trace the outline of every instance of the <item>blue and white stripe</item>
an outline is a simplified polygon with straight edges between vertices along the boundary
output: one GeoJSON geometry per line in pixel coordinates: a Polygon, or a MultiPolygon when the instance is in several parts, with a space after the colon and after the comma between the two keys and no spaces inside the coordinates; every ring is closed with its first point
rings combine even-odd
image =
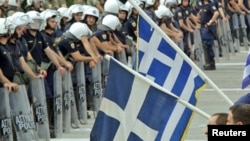
{"type": "MultiPolygon", "coordinates": [[[[155,140],[161,130],[164,128],[165,124],[164,125],[165,120],[173,111],[173,109],[177,103],[177,98],[171,95],[167,94],[147,83],[142,78],[146,78],[136,76],[128,71],[129,68],[124,68],[120,66],[117,62],[112,59],[110,61],[110,68],[108,80],[106,89],[105,94],[102,100],[101,106],[99,111],[90,136],[91,141],[100,141],[98,140],[107,141],[115,140],[120,141],[128,141],[155,140]]],[[[134,71],[138,75],[138,73],[134,71]]]]}
{"type": "Polygon", "coordinates": [[[248,55],[246,61],[244,70],[243,75],[242,85],[242,89],[245,89],[250,83],[250,52],[249,50],[248,55]]]}
{"type": "MultiPolygon", "coordinates": [[[[139,16],[139,20],[138,31],[139,31],[138,46],[139,53],[138,54],[138,72],[142,74],[156,83],[162,86],[177,96],[187,101],[191,104],[196,105],[196,91],[206,83],[204,81],[180,55],[171,47],[171,43],[169,43],[155,30],[151,26],[143,17],[139,16]]],[[[188,109],[184,106],[180,104],[177,104],[174,109],[172,114],[164,121],[166,125],[161,134],[157,138],[157,140],[163,140],[174,141],[181,140],[188,124],[192,111],[188,109]]]]}

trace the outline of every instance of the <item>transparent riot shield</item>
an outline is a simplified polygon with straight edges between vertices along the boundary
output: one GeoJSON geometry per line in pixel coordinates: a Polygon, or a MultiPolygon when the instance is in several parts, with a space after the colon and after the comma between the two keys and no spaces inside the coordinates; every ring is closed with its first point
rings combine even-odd
{"type": "Polygon", "coordinates": [[[240,47],[239,32],[239,24],[238,17],[237,13],[232,15],[233,21],[233,26],[235,33],[234,39],[235,49],[240,52],[240,47]]]}
{"type": "Polygon", "coordinates": [[[127,56],[126,60],[127,59],[126,61],[128,62],[124,65],[130,66],[128,67],[132,68],[132,62],[131,58],[133,54],[132,54],[134,49],[134,45],[132,37],[128,36],[126,36],[125,44],[129,46],[129,48],[124,50],[126,51],[125,52],[127,56]]]}
{"type": "Polygon", "coordinates": [[[118,54],[118,60],[124,64],[127,65],[127,63],[126,52],[124,48],[120,54],[118,54]]]}
{"type": "Polygon", "coordinates": [[[196,29],[194,33],[194,58],[195,62],[199,68],[203,69],[204,62],[204,58],[203,49],[201,41],[200,30],[198,29],[196,29]]]}
{"type": "Polygon", "coordinates": [[[177,44],[179,48],[183,51],[184,51],[184,45],[183,40],[179,41],[178,40],[177,44]]]}
{"type": "Polygon", "coordinates": [[[229,49],[226,42],[227,42],[226,34],[226,30],[224,25],[222,19],[219,18],[218,21],[217,27],[218,29],[219,43],[221,47],[222,51],[222,56],[228,59],[230,59],[229,50],[229,49]]]}
{"type": "Polygon", "coordinates": [[[219,44],[217,40],[214,40],[213,50],[215,55],[215,58],[216,62],[219,62],[219,44]]]}
{"type": "Polygon", "coordinates": [[[247,52],[249,49],[248,44],[247,33],[246,29],[247,27],[245,21],[245,15],[241,15],[239,16],[240,18],[241,28],[243,32],[243,40],[244,46],[247,52]]]}
{"type": "Polygon", "coordinates": [[[54,126],[55,134],[56,138],[61,138],[62,136],[63,129],[62,124],[62,77],[59,73],[58,70],[54,72],[54,80],[53,78],[54,82],[54,126]]]}
{"type": "Polygon", "coordinates": [[[70,76],[71,78],[70,72],[65,72],[64,76],[63,77],[63,90],[62,88],[63,92],[63,132],[67,133],[71,132],[70,131],[71,118],[70,120],[71,113],[71,105],[70,101],[71,102],[70,83],[70,76]]]}
{"type": "Polygon", "coordinates": [[[12,126],[11,115],[9,100],[9,96],[8,92],[6,88],[0,88],[0,97],[1,95],[0,102],[0,140],[3,141],[13,141],[12,126]]]}
{"type": "Polygon", "coordinates": [[[81,124],[86,124],[87,122],[87,103],[86,92],[85,75],[84,64],[83,62],[79,62],[76,64],[77,76],[77,100],[76,98],[77,102],[78,112],[78,117],[81,124]]]}
{"type": "Polygon", "coordinates": [[[42,79],[32,79],[30,84],[32,96],[32,101],[33,111],[35,119],[36,126],[38,134],[39,140],[44,140],[46,141],[50,139],[50,135],[48,119],[47,106],[46,98],[45,93],[44,80],[42,79]]]}
{"type": "Polygon", "coordinates": [[[26,89],[24,85],[19,85],[19,90],[16,92],[11,92],[9,96],[10,96],[10,103],[12,120],[17,136],[17,140],[20,141],[30,141],[34,140],[38,141],[38,137],[37,133],[35,129],[36,128],[33,115],[27,95],[26,89]]]}
{"type": "Polygon", "coordinates": [[[235,55],[235,52],[233,38],[231,33],[230,24],[229,26],[229,21],[227,20],[228,21],[223,21],[224,26],[221,26],[226,28],[225,31],[226,29],[226,34],[227,36],[226,35],[227,41],[227,46],[229,47],[229,51],[234,55],[235,55]]]}
{"type": "Polygon", "coordinates": [[[101,73],[103,78],[99,78],[99,77],[98,75],[98,80],[101,80],[102,84],[102,88],[105,89],[107,83],[109,70],[109,61],[105,59],[103,59],[102,63],[102,67],[101,65],[102,69],[99,70],[103,71],[101,73]]]}
{"type": "MultiPolygon", "coordinates": [[[[93,99],[94,103],[94,117],[96,117],[98,111],[100,106],[101,100],[103,95],[102,86],[101,68],[101,64],[100,62],[92,69],[93,85],[93,89],[94,93],[93,91],[94,97],[93,99]]],[[[106,85],[106,83],[104,82],[105,84],[102,85],[106,85]]],[[[105,60],[104,58],[103,62],[105,60]]]]}
{"type": "Polygon", "coordinates": [[[70,81],[69,86],[70,84],[70,97],[71,97],[70,101],[71,107],[70,105],[71,109],[71,117],[70,115],[71,123],[71,127],[74,128],[79,128],[78,114],[77,113],[76,102],[75,95],[73,87],[72,79],[71,74],[69,79],[70,81]]]}

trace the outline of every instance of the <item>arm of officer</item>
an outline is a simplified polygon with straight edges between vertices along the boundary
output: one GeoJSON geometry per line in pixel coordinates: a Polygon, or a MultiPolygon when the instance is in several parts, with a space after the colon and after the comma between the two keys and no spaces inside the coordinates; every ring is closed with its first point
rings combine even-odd
{"type": "Polygon", "coordinates": [[[4,86],[5,87],[7,88],[8,92],[14,91],[15,93],[18,89],[18,84],[10,82],[4,75],[2,72],[1,68],[0,71],[0,80],[1,82],[4,86]]]}
{"type": "Polygon", "coordinates": [[[25,61],[23,56],[19,57],[19,60],[23,71],[27,73],[30,77],[35,78],[40,77],[44,77],[42,76],[36,76],[36,75],[25,61]]]}
{"type": "MultiPolygon", "coordinates": [[[[41,68],[38,64],[37,67],[37,69],[39,73],[45,77],[47,76],[47,71],[42,69],[41,68]]],[[[31,54],[30,53],[29,51],[27,55],[27,60],[34,60],[31,54]]]]}
{"type": "MultiPolygon", "coordinates": [[[[243,0],[238,0],[238,4],[241,10],[245,11],[246,13],[250,14],[250,10],[246,8],[243,2],[243,0]]],[[[248,3],[249,5],[249,0],[248,3]]]]}
{"type": "Polygon", "coordinates": [[[84,46],[86,50],[90,55],[91,56],[93,57],[95,62],[97,63],[99,61],[99,57],[100,55],[99,54],[94,47],[91,46],[88,40],[88,37],[83,37],[81,40],[81,41],[84,46]]]}
{"type": "Polygon", "coordinates": [[[239,4],[234,1],[236,0],[230,0],[229,2],[234,10],[237,12],[242,13],[240,14],[245,14],[245,12],[241,10],[240,6],[238,5],[239,4]]]}
{"type": "Polygon", "coordinates": [[[187,18],[187,22],[189,26],[189,28],[193,29],[193,31],[196,27],[196,25],[192,22],[191,18],[187,18]]]}
{"type": "Polygon", "coordinates": [[[197,21],[199,21],[197,16],[195,16],[192,12],[190,15],[190,19],[194,24],[195,28],[198,28],[199,26],[199,22],[197,21]]]}
{"type": "Polygon", "coordinates": [[[178,21],[181,28],[185,30],[185,31],[192,32],[194,31],[187,26],[185,24],[183,20],[184,19],[179,19],[178,21]]]}
{"type": "MultiPolygon", "coordinates": [[[[106,53],[112,55],[113,51],[114,50],[116,49],[113,49],[115,47],[112,48],[108,45],[110,44],[104,44],[104,42],[100,42],[100,41],[97,37],[93,36],[90,40],[91,44],[95,45],[97,48],[106,53]],[[111,49],[109,49],[110,47],[111,49]]],[[[107,42],[106,40],[105,42],[107,42]]]]}
{"type": "Polygon", "coordinates": [[[67,61],[61,53],[57,54],[56,55],[56,56],[59,61],[59,63],[63,64],[64,68],[65,66],[68,71],[72,71],[73,70],[73,66],[71,62],[67,61]]]}
{"type": "MultiPolygon", "coordinates": [[[[129,48],[129,47],[121,42],[117,36],[113,33],[114,39],[115,42],[117,46],[119,46],[123,48],[127,48],[125,49],[129,48]]],[[[111,39],[113,39],[112,37],[111,39]]]]}
{"type": "Polygon", "coordinates": [[[216,10],[213,15],[213,16],[207,24],[209,26],[218,18],[219,14],[218,10],[216,10]]]}
{"type": "Polygon", "coordinates": [[[223,20],[227,20],[226,15],[225,17],[224,9],[223,11],[222,7],[219,7],[218,9],[219,13],[223,20]]]}
{"type": "Polygon", "coordinates": [[[56,53],[54,52],[53,51],[50,47],[47,47],[44,49],[45,53],[55,66],[56,66],[62,76],[64,74],[65,70],[60,64],[56,56],[56,53]]]}
{"type": "Polygon", "coordinates": [[[70,53],[70,54],[76,62],[83,62],[81,61],[85,62],[89,62],[94,60],[93,57],[87,56],[80,55],[82,54],[78,51],[74,51],[76,52],[70,53]]]}
{"type": "Polygon", "coordinates": [[[170,22],[170,26],[171,32],[172,30],[177,37],[177,41],[179,41],[183,39],[183,35],[182,31],[181,31],[176,28],[175,27],[172,22],[171,24],[170,22]]]}
{"type": "Polygon", "coordinates": [[[176,36],[176,34],[170,29],[166,26],[167,25],[163,23],[163,24],[160,25],[160,28],[171,38],[175,40],[177,39],[175,38],[176,36]]]}

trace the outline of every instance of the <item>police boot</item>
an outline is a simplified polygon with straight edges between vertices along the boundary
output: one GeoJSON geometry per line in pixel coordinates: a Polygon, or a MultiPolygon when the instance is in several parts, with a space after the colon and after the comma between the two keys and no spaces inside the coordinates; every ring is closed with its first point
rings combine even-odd
{"type": "Polygon", "coordinates": [[[205,70],[215,70],[216,69],[215,62],[216,61],[212,61],[209,63],[204,65],[203,68],[205,70]]]}
{"type": "Polygon", "coordinates": [[[203,44],[203,49],[205,61],[205,64],[209,64],[210,60],[208,54],[207,48],[206,44],[203,44]]]}

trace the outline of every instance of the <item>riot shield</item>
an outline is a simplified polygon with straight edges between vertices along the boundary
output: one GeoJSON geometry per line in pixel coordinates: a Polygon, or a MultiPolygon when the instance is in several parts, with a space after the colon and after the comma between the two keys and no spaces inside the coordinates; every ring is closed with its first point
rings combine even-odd
{"type": "Polygon", "coordinates": [[[179,41],[178,40],[177,44],[179,48],[183,51],[184,51],[184,45],[183,40],[179,41]]]}
{"type": "Polygon", "coordinates": [[[247,23],[250,24],[250,14],[248,14],[246,15],[247,21],[247,23]]]}
{"type": "Polygon", "coordinates": [[[221,26],[226,28],[225,31],[226,29],[226,34],[227,36],[226,35],[227,41],[227,45],[229,48],[229,49],[233,55],[235,55],[235,51],[234,47],[233,38],[231,33],[230,24],[229,26],[229,21],[227,20],[228,21],[223,21],[224,25],[225,26],[221,26]]]}
{"type": "Polygon", "coordinates": [[[200,33],[199,29],[196,29],[194,32],[194,60],[198,67],[202,69],[203,69],[204,61],[203,47],[202,46],[200,33]]]}
{"type": "Polygon", "coordinates": [[[118,54],[118,60],[122,63],[126,65],[127,65],[127,61],[125,49],[124,48],[120,54],[118,54]]]}
{"type": "MultiPolygon", "coordinates": [[[[101,78],[102,80],[101,73],[101,64],[100,62],[92,69],[93,85],[93,89],[94,93],[93,91],[94,97],[93,99],[94,103],[94,117],[96,117],[98,111],[100,106],[101,100],[103,95],[102,86],[102,82],[101,78]]],[[[103,62],[105,60],[104,58],[103,62]]],[[[105,83],[104,85],[107,83],[103,82],[105,83]]]]}
{"type": "Polygon", "coordinates": [[[76,103],[74,90],[73,87],[72,78],[70,75],[69,81],[70,79],[70,84],[69,82],[70,88],[70,94],[71,98],[70,101],[71,107],[70,105],[71,109],[71,117],[70,115],[71,123],[71,127],[74,128],[79,128],[78,113],[77,115],[76,103]]]}
{"type": "Polygon", "coordinates": [[[235,36],[234,34],[234,39],[235,49],[240,52],[240,47],[239,32],[239,28],[238,15],[237,14],[233,14],[232,16],[233,20],[233,25],[235,36]]]}
{"type": "Polygon", "coordinates": [[[106,89],[105,88],[107,83],[108,78],[109,66],[109,61],[105,59],[103,59],[102,63],[102,67],[101,65],[102,69],[99,69],[103,72],[101,73],[103,78],[99,78],[99,74],[98,76],[98,80],[101,80],[102,84],[102,88],[106,89]]]}
{"type": "Polygon", "coordinates": [[[16,92],[11,92],[9,96],[10,96],[10,101],[11,113],[12,119],[16,134],[17,134],[17,140],[20,141],[29,141],[36,140],[38,141],[38,137],[37,133],[35,129],[36,128],[33,115],[27,95],[26,89],[24,85],[19,85],[19,90],[16,92]]]}
{"type": "Polygon", "coordinates": [[[86,92],[85,75],[84,64],[83,62],[79,62],[76,64],[77,76],[77,96],[78,98],[76,99],[77,103],[78,111],[78,117],[81,124],[86,124],[87,122],[87,103],[86,92]]]}
{"type": "Polygon", "coordinates": [[[36,126],[38,134],[39,139],[48,141],[50,139],[50,135],[48,119],[47,106],[45,93],[44,80],[42,79],[32,79],[30,85],[31,86],[32,100],[33,111],[35,119],[36,126]]]}
{"type": "Polygon", "coordinates": [[[217,40],[214,40],[213,50],[214,52],[216,62],[219,62],[219,44],[217,40]]]}
{"type": "Polygon", "coordinates": [[[55,134],[56,138],[61,138],[62,136],[63,129],[62,126],[62,77],[59,73],[58,70],[54,72],[53,81],[54,79],[54,126],[55,134]]]}
{"type": "Polygon", "coordinates": [[[219,43],[221,47],[222,51],[222,56],[228,58],[226,59],[230,59],[229,50],[229,49],[226,42],[227,42],[226,34],[226,30],[224,26],[222,25],[224,25],[222,19],[219,18],[218,21],[217,27],[218,29],[219,43]]]}
{"type": "Polygon", "coordinates": [[[70,72],[65,72],[64,76],[63,77],[63,86],[62,84],[63,88],[63,132],[69,133],[70,132],[70,128],[71,118],[70,120],[71,112],[71,105],[70,101],[71,102],[70,83],[70,76],[71,78],[70,72]]]}
{"type": "Polygon", "coordinates": [[[247,52],[249,48],[248,45],[247,33],[246,29],[247,27],[245,21],[245,15],[241,15],[239,16],[240,18],[241,28],[243,32],[243,40],[244,46],[246,50],[247,52]]]}
{"type": "Polygon", "coordinates": [[[10,107],[9,100],[9,95],[6,88],[0,88],[0,96],[1,94],[0,103],[0,132],[1,132],[0,136],[0,140],[3,141],[13,141],[12,126],[10,107]]]}

